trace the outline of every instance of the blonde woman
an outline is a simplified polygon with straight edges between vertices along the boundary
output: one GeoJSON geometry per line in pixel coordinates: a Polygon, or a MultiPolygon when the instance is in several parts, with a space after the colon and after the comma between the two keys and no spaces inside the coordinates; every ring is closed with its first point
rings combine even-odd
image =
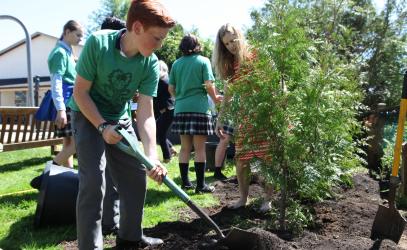
{"type": "MultiPolygon", "coordinates": [[[[212,63],[219,78],[227,83],[224,90],[224,102],[228,102],[231,98],[228,92],[227,84],[233,84],[248,68],[243,69],[242,66],[245,62],[251,62],[255,57],[246,44],[245,39],[240,30],[230,24],[225,24],[218,30],[212,59],[212,63]]],[[[239,185],[240,200],[228,207],[231,209],[237,209],[246,205],[248,199],[248,195],[250,180],[250,171],[249,162],[254,158],[266,160],[268,144],[266,141],[258,140],[258,131],[254,131],[248,123],[242,122],[241,124],[234,124],[238,131],[238,136],[235,140],[236,144],[236,173],[239,185]],[[253,149],[247,150],[243,148],[243,136],[247,134],[251,135],[255,139],[253,149]]],[[[221,107],[218,117],[218,121],[215,128],[215,132],[219,136],[220,142],[215,157],[218,157],[218,163],[224,157],[225,151],[230,139],[233,135],[233,128],[227,124],[222,124],[223,111],[221,107]]],[[[268,211],[271,207],[270,198],[272,191],[271,187],[266,184],[264,202],[260,208],[261,211],[268,211]]],[[[218,168],[220,172],[220,164],[218,168]]],[[[246,119],[242,118],[243,121],[246,119]]]]}

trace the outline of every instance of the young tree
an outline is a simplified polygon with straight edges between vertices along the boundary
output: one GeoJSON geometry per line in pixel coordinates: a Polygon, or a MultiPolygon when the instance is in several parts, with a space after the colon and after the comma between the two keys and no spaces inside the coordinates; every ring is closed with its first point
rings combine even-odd
{"type": "MultiPolygon", "coordinates": [[[[358,130],[358,124],[355,118],[362,96],[358,83],[357,66],[337,56],[336,45],[327,38],[315,38],[315,31],[310,28],[307,22],[311,13],[288,0],[269,0],[262,10],[253,13],[254,25],[249,31],[250,40],[256,51],[257,59],[253,69],[240,77],[229,89],[235,95],[228,108],[230,117],[237,125],[244,116],[257,131],[263,131],[271,145],[269,149],[271,161],[259,163],[261,174],[280,191],[279,211],[277,211],[280,230],[299,230],[311,221],[311,216],[306,207],[301,205],[303,200],[316,201],[328,197],[331,193],[331,187],[342,180],[349,169],[358,164],[358,156],[354,154],[356,149],[352,137],[358,130]]],[[[249,142],[251,138],[246,136],[245,141],[249,142]]],[[[253,146],[248,143],[248,148],[253,146]]]]}

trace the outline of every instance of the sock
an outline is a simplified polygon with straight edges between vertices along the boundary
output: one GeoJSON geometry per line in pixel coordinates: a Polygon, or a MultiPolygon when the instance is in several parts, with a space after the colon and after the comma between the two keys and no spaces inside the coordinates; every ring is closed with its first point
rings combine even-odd
{"type": "Polygon", "coordinates": [[[219,167],[215,166],[214,170],[214,174],[217,175],[218,175],[222,174],[221,169],[221,167],[219,167]]]}
{"type": "Polygon", "coordinates": [[[179,163],[179,167],[181,176],[182,184],[184,186],[190,186],[192,185],[189,179],[188,174],[188,170],[189,166],[188,165],[190,164],[186,163],[179,163]]]}
{"type": "Polygon", "coordinates": [[[204,162],[196,162],[194,163],[196,175],[197,181],[197,188],[203,188],[205,185],[205,173],[206,163],[204,162]]]}

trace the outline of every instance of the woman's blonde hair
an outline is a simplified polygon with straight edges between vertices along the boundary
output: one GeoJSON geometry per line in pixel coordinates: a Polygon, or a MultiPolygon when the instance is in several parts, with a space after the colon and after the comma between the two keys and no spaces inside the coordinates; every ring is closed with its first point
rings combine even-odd
{"type": "Polygon", "coordinates": [[[166,63],[164,61],[160,60],[159,60],[160,76],[160,78],[161,80],[169,78],[168,77],[168,67],[166,63]]]}
{"type": "Polygon", "coordinates": [[[236,62],[239,66],[242,61],[246,60],[249,56],[248,48],[245,42],[245,38],[240,30],[228,23],[222,26],[218,31],[215,44],[214,49],[212,56],[212,63],[216,73],[219,78],[223,80],[227,80],[233,76],[234,72],[234,65],[236,62]],[[235,35],[238,42],[237,51],[236,55],[231,54],[223,43],[222,38],[228,33],[235,35]]]}

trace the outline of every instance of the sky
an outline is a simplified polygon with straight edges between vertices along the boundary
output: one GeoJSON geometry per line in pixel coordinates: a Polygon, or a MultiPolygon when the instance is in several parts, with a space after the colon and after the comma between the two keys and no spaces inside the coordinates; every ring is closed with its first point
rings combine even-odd
{"type": "MultiPolygon", "coordinates": [[[[229,22],[239,27],[243,30],[251,25],[250,10],[256,8],[260,8],[266,0],[171,0],[161,0],[174,18],[187,30],[194,28],[198,28],[201,36],[205,38],[214,38],[219,27],[224,23],[229,22]]],[[[63,26],[69,19],[75,19],[85,26],[90,22],[89,15],[100,7],[101,0],[36,0],[32,1],[22,0],[0,0],[0,15],[10,15],[20,20],[26,27],[30,34],[38,31],[44,33],[58,37],[61,35],[63,26]]],[[[25,38],[25,33],[19,24],[14,21],[6,19],[0,19],[0,50],[5,48],[20,40],[25,38]]]]}
{"type": "MultiPolygon", "coordinates": [[[[162,0],[163,3],[177,21],[187,30],[198,27],[201,37],[214,39],[217,31],[222,24],[229,22],[239,27],[243,30],[251,26],[250,11],[253,9],[260,9],[264,4],[265,0],[162,0]]],[[[38,31],[44,33],[57,37],[61,35],[63,26],[68,20],[73,19],[79,21],[85,28],[89,22],[89,15],[100,7],[101,0],[36,0],[32,1],[26,0],[0,0],[0,16],[5,15],[10,15],[20,20],[26,26],[28,33],[32,34],[38,31]]],[[[0,19],[0,51],[20,40],[25,38],[25,33],[19,24],[14,21],[6,19],[0,19]]],[[[378,8],[383,8],[384,0],[373,0],[378,8]]]]}

